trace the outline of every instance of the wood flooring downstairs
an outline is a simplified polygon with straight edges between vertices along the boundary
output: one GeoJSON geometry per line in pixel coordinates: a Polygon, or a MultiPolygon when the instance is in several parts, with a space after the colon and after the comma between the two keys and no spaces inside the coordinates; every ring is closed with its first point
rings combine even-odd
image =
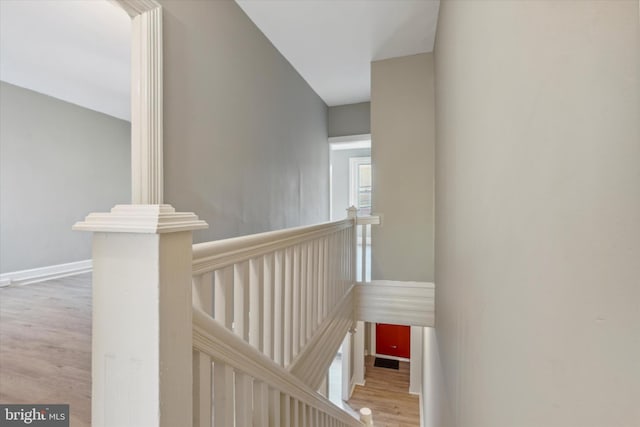
{"type": "Polygon", "coordinates": [[[374,356],[365,356],[365,386],[356,386],[351,398],[347,403],[352,408],[358,412],[363,406],[372,409],[374,427],[420,427],[420,419],[419,396],[408,393],[410,369],[409,362],[400,362],[399,370],[378,367],[374,367],[374,356]]]}
{"type": "Polygon", "coordinates": [[[91,273],[22,286],[0,288],[0,402],[7,404],[70,404],[70,427],[87,427],[91,425],[91,273]]]}

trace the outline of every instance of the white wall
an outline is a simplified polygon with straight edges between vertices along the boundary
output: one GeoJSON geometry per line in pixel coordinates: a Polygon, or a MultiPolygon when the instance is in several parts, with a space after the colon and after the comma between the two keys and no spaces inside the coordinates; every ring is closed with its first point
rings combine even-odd
{"type": "Polygon", "coordinates": [[[638,1],[484,1],[442,1],[436,43],[437,188],[436,195],[436,339],[456,427],[604,427],[640,426],[640,29],[638,1]]]}
{"type": "Polygon", "coordinates": [[[433,282],[433,240],[434,224],[433,211],[435,130],[434,125],[434,103],[433,58],[431,53],[372,62],[372,79],[371,110],[372,126],[373,214],[383,214],[383,225],[372,227],[372,279],[433,282]]]}
{"type": "Polygon", "coordinates": [[[210,240],[323,221],[329,218],[329,152],[327,138],[327,106],[233,1],[162,0],[164,19],[164,99],[165,201],[180,210],[195,212],[210,225],[210,229],[193,234],[196,241],[210,240]]]}
{"type": "Polygon", "coordinates": [[[72,225],[94,211],[108,211],[116,203],[130,203],[130,123],[122,120],[0,81],[0,272],[4,273],[91,259],[91,234],[71,231],[72,225]]]}

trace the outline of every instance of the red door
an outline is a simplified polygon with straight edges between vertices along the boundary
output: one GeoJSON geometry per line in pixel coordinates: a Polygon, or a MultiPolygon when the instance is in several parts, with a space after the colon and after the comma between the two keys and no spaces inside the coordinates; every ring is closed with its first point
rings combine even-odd
{"type": "Polygon", "coordinates": [[[404,326],[378,323],[376,326],[376,353],[379,355],[387,355],[405,358],[410,358],[410,326],[404,326]]]}

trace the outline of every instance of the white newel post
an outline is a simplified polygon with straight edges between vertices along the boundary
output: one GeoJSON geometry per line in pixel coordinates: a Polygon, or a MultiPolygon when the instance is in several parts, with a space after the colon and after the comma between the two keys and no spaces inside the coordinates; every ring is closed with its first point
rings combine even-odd
{"type": "Polygon", "coordinates": [[[192,263],[192,230],[206,228],[207,224],[192,213],[177,213],[170,205],[118,205],[108,213],[92,213],[82,222],[75,224],[74,230],[93,231],[93,327],[92,350],[92,427],[135,426],[171,427],[192,425],[192,299],[191,295],[192,263]]]}

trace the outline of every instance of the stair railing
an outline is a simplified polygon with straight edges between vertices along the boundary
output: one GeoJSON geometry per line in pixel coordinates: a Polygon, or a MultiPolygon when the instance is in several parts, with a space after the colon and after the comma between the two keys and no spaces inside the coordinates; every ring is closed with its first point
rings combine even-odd
{"type": "Polygon", "coordinates": [[[193,311],[193,340],[194,350],[210,357],[213,364],[214,389],[213,394],[213,413],[204,410],[211,401],[201,402],[206,405],[194,410],[194,426],[201,427],[219,426],[290,427],[302,426],[313,427],[363,427],[362,423],[345,412],[311,389],[296,377],[198,308],[193,311]]]}
{"type": "Polygon", "coordinates": [[[248,355],[237,353],[234,360],[225,359],[220,347],[205,347],[195,339],[203,334],[203,325],[214,326],[208,329],[208,343],[230,336],[244,343],[238,349],[250,349],[263,355],[262,363],[267,360],[279,367],[279,376],[286,375],[315,395],[314,391],[287,370],[322,325],[326,325],[336,313],[336,307],[348,306],[348,316],[352,317],[353,305],[349,299],[355,280],[355,210],[348,219],[193,245],[193,292],[194,314],[193,387],[194,426],[210,426],[212,418],[216,426],[246,425],[246,414],[255,410],[257,418],[282,417],[283,426],[305,425],[285,419],[309,418],[307,424],[320,426],[345,425],[354,419],[334,407],[334,421],[324,420],[331,412],[317,402],[305,401],[300,394],[292,394],[269,379],[262,378],[254,372],[246,372],[249,368],[233,364],[248,355]],[[246,402],[254,402],[251,410],[245,408],[246,402]],[[339,422],[336,413],[346,417],[339,422]],[[269,398],[269,409],[263,408],[269,398]]]}

